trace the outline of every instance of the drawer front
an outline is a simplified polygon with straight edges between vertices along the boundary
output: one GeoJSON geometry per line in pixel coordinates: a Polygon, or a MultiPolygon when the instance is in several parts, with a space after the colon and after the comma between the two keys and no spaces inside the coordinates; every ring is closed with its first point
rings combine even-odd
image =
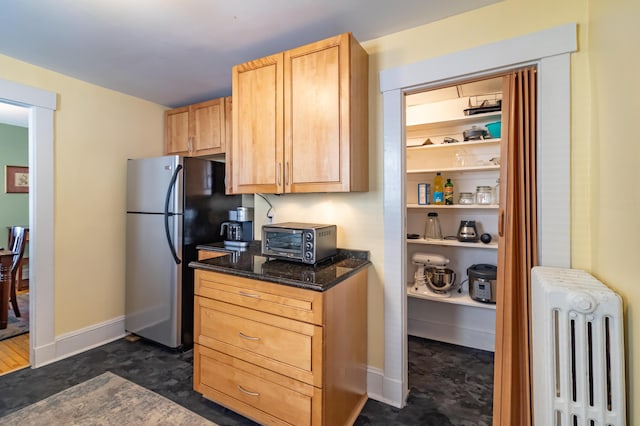
{"type": "Polygon", "coordinates": [[[194,351],[194,383],[198,384],[197,390],[212,399],[262,423],[271,424],[312,425],[313,421],[314,409],[321,401],[321,392],[310,386],[299,383],[223,354],[195,344],[194,351]]]}
{"type": "Polygon", "coordinates": [[[322,380],[320,369],[322,358],[322,328],[317,326],[267,314],[196,296],[195,317],[196,321],[195,338],[197,343],[279,373],[316,386],[321,386],[322,380]]]}
{"type": "Polygon", "coordinates": [[[322,293],[310,290],[256,280],[208,271],[196,270],[195,294],[268,313],[320,325],[322,324],[322,293]]]}

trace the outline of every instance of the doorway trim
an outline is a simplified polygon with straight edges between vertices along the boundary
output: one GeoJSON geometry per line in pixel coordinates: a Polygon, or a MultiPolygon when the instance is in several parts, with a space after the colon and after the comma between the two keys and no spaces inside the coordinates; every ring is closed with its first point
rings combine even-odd
{"type": "Polygon", "coordinates": [[[29,108],[28,162],[30,174],[29,213],[30,240],[29,249],[30,266],[29,270],[30,294],[29,308],[30,316],[30,365],[35,368],[52,361],[55,357],[54,300],[54,146],[54,112],[56,108],[56,97],[55,93],[9,81],[0,79],[0,101],[29,108]]]}
{"type": "Polygon", "coordinates": [[[384,145],[383,151],[384,189],[383,213],[384,217],[384,301],[385,323],[384,373],[381,395],[385,402],[400,408],[405,405],[408,392],[406,270],[406,249],[404,236],[406,232],[405,146],[405,94],[435,86],[509,70],[530,64],[536,65],[538,70],[538,200],[540,265],[569,267],[571,258],[570,223],[570,82],[570,53],[577,51],[577,25],[572,23],[546,30],[387,70],[380,71],[380,90],[383,96],[384,145]]]}

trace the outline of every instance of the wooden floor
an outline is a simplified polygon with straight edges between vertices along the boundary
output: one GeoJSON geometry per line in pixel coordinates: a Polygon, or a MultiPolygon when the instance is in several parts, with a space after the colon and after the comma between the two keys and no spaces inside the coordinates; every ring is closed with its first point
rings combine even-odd
{"type": "Polygon", "coordinates": [[[29,334],[27,333],[22,335],[0,341],[0,375],[24,368],[29,366],[29,334]]]}

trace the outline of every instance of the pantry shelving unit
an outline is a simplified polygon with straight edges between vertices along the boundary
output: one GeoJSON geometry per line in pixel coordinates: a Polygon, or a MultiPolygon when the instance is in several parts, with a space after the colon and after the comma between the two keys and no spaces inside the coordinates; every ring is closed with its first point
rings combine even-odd
{"type": "Polygon", "coordinates": [[[431,245],[438,246],[461,247],[468,248],[487,249],[491,249],[496,250],[498,247],[497,243],[493,242],[487,243],[487,244],[479,242],[461,242],[456,240],[450,239],[437,240],[429,239],[411,239],[407,238],[407,244],[431,245]]]}
{"type": "Polygon", "coordinates": [[[495,304],[478,302],[469,296],[467,269],[473,265],[485,263],[496,265],[498,248],[497,223],[499,204],[480,204],[458,205],[458,193],[463,192],[475,193],[477,186],[496,186],[500,171],[500,153],[501,139],[488,137],[483,140],[464,141],[463,132],[473,126],[484,129],[486,124],[501,120],[501,111],[462,117],[459,99],[451,102],[447,101],[425,107],[438,120],[421,119],[415,110],[407,114],[406,186],[407,190],[406,199],[407,233],[421,235],[417,238],[406,238],[408,309],[407,327],[409,334],[460,345],[493,351],[495,347],[495,304]],[[435,294],[423,286],[416,289],[412,283],[417,266],[411,262],[413,255],[419,252],[443,255],[451,261],[447,266],[455,272],[459,289],[452,290],[447,298],[435,294]],[[432,186],[436,172],[440,172],[444,180],[451,179],[454,184],[454,205],[418,204],[418,183],[427,183],[432,186]],[[455,237],[461,220],[475,220],[479,234],[488,233],[493,237],[489,244],[478,242],[460,242],[455,237]],[[445,239],[439,240],[424,240],[424,226],[428,212],[437,212],[445,239]]]}
{"type": "Polygon", "coordinates": [[[460,293],[456,291],[451,294],[450,297],[442,298],[430,292],[420,291],[416,291],[410,282],[407,286],[407,294],[412,297],[420,299],[452,304],[466,306],[481,309],[495,310],[496,308],[495,304],[482,303],[474,300],[469,297],[468,293],[460,293]]]}
{"type": "Polygon", "coordinates": [[[452,209],[481,209],[479,210],[488,209],[497,210],[500,206],[496,204],[480,205],[479,204],[463,205],[458,204],[452,205],[416,204],[407,204],[407,209],[425,209],[434,210],[445,209],[443,210],[452,209]]]}

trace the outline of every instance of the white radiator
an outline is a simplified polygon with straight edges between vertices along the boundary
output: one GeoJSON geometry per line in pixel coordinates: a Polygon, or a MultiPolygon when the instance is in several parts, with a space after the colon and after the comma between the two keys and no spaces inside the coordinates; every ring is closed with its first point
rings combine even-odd
{"type": "Polygon", "coordinates": [[[581,270],[545,267],[535,267],[532,271],[532,310],[534,425],[539,426],[626,426],[624,361],[623,314],[621,298],[590,274],[581,270]]]}

